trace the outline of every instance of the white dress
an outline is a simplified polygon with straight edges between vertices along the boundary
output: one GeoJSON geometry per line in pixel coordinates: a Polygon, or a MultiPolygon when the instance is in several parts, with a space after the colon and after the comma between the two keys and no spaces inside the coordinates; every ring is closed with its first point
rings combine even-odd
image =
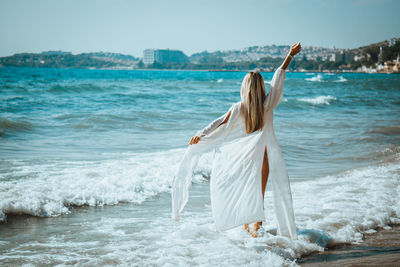
{"type": "Polygon", "coordinates": [[[296,239],[297,233],[294,217],[291,190],[285,162],[274,132],[273,123],[273,111],[283,98],[283,87],[286,74],[284,69],[278,68],[275,72],[270,87],[270,91],[267,95],[265,105],[265,123],[262,129],[250,134],[246,133],[243,119],[240,113],[240,102],[234,103],[227,113],[214,121],[196,135],[205,134],[197,144],[188,146],[178,170],[173,180],[171,192],[172,200],[172,218],[179,221],[179,216],[187,202],[193,172],[201,155],[206,152],[214,151],[210,184],[211,204],[213,216],[217,230],[222,231],[246,224],[265,220],[263,205],[261,169],[264,157],[265,146],[267,147],[269,170],[269,177],[268,181],[271,185],[273,195],[274,207],[277,223],[278,234],[296,239]],[[226,124],[219,126],[230,110],[231,114],[226,124]]]}

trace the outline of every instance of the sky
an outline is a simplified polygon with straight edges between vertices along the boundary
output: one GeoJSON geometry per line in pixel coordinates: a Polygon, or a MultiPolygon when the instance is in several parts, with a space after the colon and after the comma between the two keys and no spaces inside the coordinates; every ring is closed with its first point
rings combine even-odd
{"type": "Polygon", "coordinates": [[[15,53],[28,52],[37,53],[50,50],[61,50],[75,53],[104,51],[128,54],[138,57],[142,57],[144,49],[150,48],[163,49],[168,48],[181,50],[188,55],[206,50],[208,51],[240,49],[250,46],[277,45],[289,45],[298,41],[304,46],[310,45],[315,46],[346,48],[353,48],[395,37],[400,37],[400,0],[394,0],[228,0],[171,0],[167,1],[155,0],[37,0],[0,0],[0,56],[7,56],[15,53]]]}

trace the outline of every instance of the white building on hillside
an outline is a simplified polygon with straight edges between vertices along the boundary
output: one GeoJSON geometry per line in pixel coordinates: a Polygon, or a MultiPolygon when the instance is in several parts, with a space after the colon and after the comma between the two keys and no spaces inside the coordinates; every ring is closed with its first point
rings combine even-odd
{"type": "Polygon", "coordinates": [[[188,58],[183,52],[179,50],[163,49],[147,49],[143,51],[143,63],[147,65],[155,63],[155,62],[163,64],[168,63],[183,63],[188,62],[188,58]]]}
{"type": "Polygon", "coordinates": [[[153,64],[154,62],[154,49],[147,49],[143,51],[143,63],[147,65],[149,64],[153,64]]]}

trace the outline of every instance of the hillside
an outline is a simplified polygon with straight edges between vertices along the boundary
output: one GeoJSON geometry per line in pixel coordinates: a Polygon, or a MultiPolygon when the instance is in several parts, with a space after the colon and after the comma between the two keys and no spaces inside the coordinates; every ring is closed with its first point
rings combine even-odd
{"type": "Polygon", "coordinates": [[[38,54],[36,53],[23,53],[15,54],[12,56],[0,58],[0,65],[4,66],[27,67],[39,67],[62,68],[132,68],[136,66],[139,61],[139,59],[132,56],[116,53],[94,52],[96,53],[83,53],[75,55],[69,52],[57,51],[47,51],[38,54]]]}
{"type": "MultiPolygon", "coordinates": [[[[275,45],[269,45],[267,46],[255,46],[249,47],[239,50],[233,50],[210,52],[205,51],[200,53],[196,53],[190,56],[189,60],[193,63],[218,62],[227,62],[225,63],[233,62],[256,61],[266,57],[275,58],[284,58],[287,54],[289,52],[290,46],[286,46],[282,45],[279,46],[275,45]]],[[[342,49],[332,48],[327,48],[311,46],[302,47],[302,56],[307,58],[309,60],[314,60],[318,58],[318,57],[324,60],[328,60],[332,55],[332,54],[339,53],[342,49]]]]}
{"type": "MultiPolygon", "coordinates": [[[[117,53],[101,52],[83,53],[74,55],[70,52],[56,51],[48,51],[40,53],[22,53],[0,58],[0,66],[31,67],[74,68],[132,69],[187,69],[210,70],[230,70],[234,71],[241,70],[259,69],[267,71],[271,71],[278,67],[282,60],[287,54],[290,46],[278,45],[269,45],[267,46],[253,46],[238,50],[232,50],[209,52],[205,51],[193,54],[189,58],[189,62],[181,63],[156,63],[149,65],[144,65],[141,59],[130,55],[117,53]]],[[[303,47],[300,55],[295,58],[290,66],[290,70],[295,71],[347,71],[370,72],[399,72],[400,63],[398,59],[400,52],[400,38],[392,38],[392,39],[352,49],[327,48],[310,46],[303,47]]]]}

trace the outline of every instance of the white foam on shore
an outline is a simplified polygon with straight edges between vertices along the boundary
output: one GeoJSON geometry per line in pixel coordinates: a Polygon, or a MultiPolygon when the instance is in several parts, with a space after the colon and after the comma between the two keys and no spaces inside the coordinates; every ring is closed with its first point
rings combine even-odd
{"type": "Polygon", "coordinates": [[[328,176],[311,182],[307,181],[296,183],[294,185],[294,208],[296,216],[296,224],[301,228],[324,230],[332,239],[331,245],[340,243],[357,243],[362,241],[362,235],[372,229],[400,223],[400,171],[399,155],[394,155],[397,159],[395,162],[376,165],[350,170],[340,174],[328,176]]]}
{"type": "Polygon", "coordinates": [[[25,179],[4,179],[0,177],[0,221],[5,219],[6,213],[25,214],[44,217],[53,216],[69,213],[69,206],[81,206],[85,205],[94,206],[113,205],[123,202],[141,203],[147,199],[163,192],[169,192],[170,183],[178,163],[183,153],[183,149],[176,149],[171,151],[136,154],[124,159],[118,159],[88,162],[57,162],[45,164],[29,165],[20,164],[10,169],[10,172],[2,175],[18,177],[23,175],[25,179]]]}
{"type": "Polygon", "coordinates": [[[349,170],[335,175],[331,175],[312,180],[291,183],[296,223],[299,234],[298,240],[292,240],[288,238],[272,234],[276,229],[276,225],[272,200],[272,192],[267,189],[264,206],[266,219],[259,238],[253,239],[240,227],[221,233],[216,232],[213,221],[209,204],[203,214],[184,211],[181,222],[177,223],[178,227],[165,236],[160,243],[163,252],[157,255],[162,259],[166,260],[165,255],[182,255],[174,247],[167,244],[175,244],[180,248],[185,247],[192,257],[178,257],[186,260],[185,264],[192,262],[196,263],[215,264],[222,260],[220,250],[231,252],[222,253],[230,260],[229,265],[240,265],[247,261],[249,265],[274,260],[278,266],[284,266],[296,263],[295,259],[316,251],[323,251],[324,247],[330,247],[338,244],[362,242],[363,234],[369,233],[380,227],[385,227],[389,224],[400,224],[400,154],[395,154],[390,162],[349,170]],[[205,239],[202,245],[197,239],[205,239]],[[281,258],[277,259],[278,254],[281,258]]]}
{"type": "Polygon", "coordinates": [[[299,98],[298,101],[306,102],[315,105],[330,105],[330,101],[335,100],[337,99],[333,96],[329,95],[325,96],[319,96],[312,98],[299,98]]]}
{"type": "MultiPolygon", "coordinates": [[[[111,218],[106,216],[100,220],[91,220],[82,224],[86,237],[82,240],[76,240],[56,233],[45,242],[34,242],[18,245],[10,254],[6,253],[0,257],[14,258],[23,257],[24,262],[48,263],[53,262],[69,264],[71,259],[60,255],[74,255],[75,264],[98,265],[110,263],[123,265],[127,263],[142,265],[167,265],[173,262],[178,265],[209,265],[236,266],[265,264],[269,266],[296,266],[295,259],[315,251],[322,251],[323,247],[346,243],[362,242],[363,233],[370,233],[378,227],[384,227],[391,223],[400,223],[400,171],[399,154],[395,154],[389,162],[351,170],[341,173],[312,180],[291,183],[296,223],[300,234],[298,241],[273,234],[276,227],[271,192],[268,187],[265,198],[265,208],[266,220],[258,238],[254,239],[240,227],[224,232],[217,232],[215,228],[210,205],[204,185],[202,197],[193,195],[193,188],[188,205],[182,213],[180,223],[171,220],[169,204],[162,203],[162,208],[144,210],[138,215],[132,214],[130,218],[111,218]],[[37,250],[50,247],[58,249],[54,253],[38,258],[37,250]],[[91,236],[102,236],[98,243],[87,243],[91,236]]],[[[139,203],[160,192],[168,192],[171,176],[184,150],[180,149],[157,153],[142,154],[117,161],[113,160],[82,165],[65,161],[65,171],[61,171],[53,166],[35,166],[36,176],[27,181],[19,180],[2,186],[0,191],[3,208],[19,209],[40,215],[40,211],[55,215],[63,212],[64,204],[89,205],[113,204],[123,201],[139,203]]],[[[201,182],[210,172],[210,153],[200,159],[195,180],[201,182]]],[[[33,170],[22,168],[25,174],[33,170]]],[[[169,197],[162,200],[169,201],[169,197]]]]}
{"type": "Polygon", "coordinates": [[[395,162],[376,165],[350,170],[336,175],[332,175],[313,180],[292,183],[293,200],[296,222],[300,234],[297,241],[288,238],[272,234],[276,228],[271,191],[267,191],[265,199],[265,207],[266,221],[259,238],[253,239],[240,227],[221,233],[216,232],[209,205],[203,214],[191,212],[187,210],[183,213],[182,220],[171,232],[166,234],[158,244],[160,246],[155,256],[160,261],[153,264],[165,263],[168,257],[175,255],[177,261],[181,260],[183,264],[217,264],[224,261],[221,252],[227,260],[226,265],[256,264],[267,262],[274,266],[272,262],[276,262],[276,266],[285,266],[295,264],[295,259],[312,252],[323,251],[325,247],[346,243],[360,243],[364,234],[380,227],[385,227],[389,224],[400,224],[400,171],[399,154],[397,158],[395,162]]]}
{"type": "Polygon", "coordinates": [[[313,82],[322,82],[323,78],[324,77],[320,74],[317,74],[319,75],[309,78],[305,78],[305,80],[313,82]]]}
{"type": "MultiPolygon", "coordinates": [[[[70,213],[69,206],[92,206],[115,205],[122,202],[138,204],[161,193],[170,192],[170,185],[186,148],[180,148],[166,151],[134,154],[125,154],[123,158],[98,161],[57,162],[45,164],[27,165],[23,162],[17,163],[15,167],[10,168],[10,172],[2,174],[0,178],[0,222],[5,220],[7,214],[24,214],[43,217],[57,216],[70,213]],[[20,177],[24,179],[4,179],[4,177],[20,177]]],[[[204,155],[193,178],[194,182],[203,183],[210,174],[211,170],[207,168],[206,162],[211,160],[212,153],[204,155]]]]}

